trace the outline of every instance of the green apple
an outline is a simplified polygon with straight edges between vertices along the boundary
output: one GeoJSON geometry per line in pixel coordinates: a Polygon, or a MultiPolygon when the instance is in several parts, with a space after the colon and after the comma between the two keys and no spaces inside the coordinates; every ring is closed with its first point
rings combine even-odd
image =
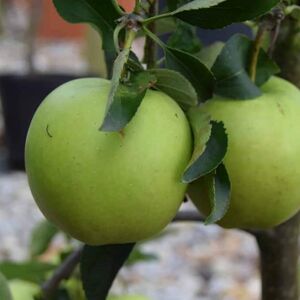
{"type": "MultiPolygon", "coordinates": [[[[242,101],[215,97],[200,107],[199,111],[209,113],[213,120],[224,122],[228,134],[229,146],[224,162],[229,174],[232,185],[231,204],[227,213],[219,224],[230,229],[234,227],[243,228],[270,228],[283,222],[295,214],[300,209],[300,91],[290,83],[274,76],[262,87],[262,95],[255,99],[242,101]]],[[[207,215],[211,208],[203,178],[190,185],[188,193],[191,198],[200,211],[207,215]]]]}
{"type": "Polygon", "coordinates": [[[192,140],[190,127],[185,115],[176,102],[161,92],[149,90],[136,114],[122,133],[98,131],[103,119],[111,83],[102,79],[90,78],[71,81],[54,90],[39,107],[31,123],[27,138],[25,154],[26,168],[32,193],[40,209],[48,219],[75,238],[92,245],[129,243],[148,238],[163,229],[174,217],[183,199],[187,186],[181,182],[181,176],[191,156],[192,140]]]}
{"type": "Polygon", "coordinates": [[[150,300],[150,299],[144,296],[138,295],[124,295],[122,296],[109,296],[107,300],[150,300]]]}

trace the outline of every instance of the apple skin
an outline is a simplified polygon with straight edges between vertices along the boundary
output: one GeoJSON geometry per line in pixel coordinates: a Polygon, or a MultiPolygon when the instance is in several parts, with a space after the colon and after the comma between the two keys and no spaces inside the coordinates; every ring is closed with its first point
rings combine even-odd
{"type": "MultiPolygon", "coordinates": [[[[228,135],[229,147],[224,162],[230,177],[232,185],[230,208],[225,216],[219,223],[222,227],[231,228],[270,228],[287,220],[299,211],[300,205],[300,91],[290,83],[277,77],[272,77],[262,88],[263,95],[255,99],[245,101],[224,99],[216,96],[201,106],[199,110],[210,114],[213,120],[224,122],[228,135]]],[[[203,214],[208,215],[210,211],[208,192],[204,184],[204,180],[200,179],[189,186],[188,194],[194,203],[203,214]]]]}
{"type": "Polygon", "coordinates": [[[192,135],[186,116],[175,101],[161,92],[149,90],[135,116],[122,133],[98,131],[103,119],[110,87],[110,81],[98,78],[86,78],[72,81],[61,86],[52,92],[39,107],[31,123],[26,142],[25,153],[25,160],[29,183],[34,198],[41,210],[48,219],[73,237],[90,245],[115,244],[134,242],[145,239],[159,232],[172,220],[182,202],[187,186],[181,182],[181,177],[191,156],[192,146],[192,135]]]}

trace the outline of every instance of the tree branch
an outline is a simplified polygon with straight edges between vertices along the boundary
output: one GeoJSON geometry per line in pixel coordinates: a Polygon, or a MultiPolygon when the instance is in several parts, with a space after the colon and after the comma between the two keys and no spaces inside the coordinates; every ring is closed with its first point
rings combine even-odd
{"type": "Polygon", "coordinates": [[[285,15],[282,9],[278,8],[276,9],[274,9],[272,13],[273,22],[274,24],[272,29],[271,30],[271,40],[268,51],[269,56],[272,58],[275,47],[277,41],[279,36],[281,25],[281,24],[285,17],[285,15]]]}
{"type": "Polygon", "coordinates": [[[262,300],[299,300],[298,273],[299,242],[300,224],[300,212],[297,215],[285,223],[271,230],[265,231],[260,231],[255,234],[259,246],[261,263],[262,289],[262,300]]]}
{"type": "MultiPolygon", "coordinates": [[[[147,69],[155,67],[156,63],[156,54],[157,48],[155,43],[152,39],[147,36],[146,37],[146,38],[144,50],[144,57],[143,62],[147,65],[147,69]]],[[[156,15],[156,14],[158,10],[158,1],[156,0],[151,0],[150,5],[149,11],[149,15],[150,17],[156,15]]],[[[148,27],[151,32],[155,33],[156,31],[156,26],[155,22],[151,22],[148,27]]]]}
{"type": "Polygon", "coordinates": [[[58,288],[62,280],[67,279],[71,276],[73,272],[80,260],[83,248],[79,246],[79,248],[73,251],[62,263],[56,270],[50,279],[47,281],[42,285],[42,289],[43,299],[47,300],[49,299],[50,300],[53,294],[58,288]]]}
{"type": "Polygon", "coordinates": [[[300,88],[300,45],[299,41],[300,37],[300,21],[294,19],[290,17],[286,17],[284,21],[282,22],[277,43],[275,48],[273,57],[278,64],[281,70],[280,76],[290,81],[296,85],[300,88]]]}

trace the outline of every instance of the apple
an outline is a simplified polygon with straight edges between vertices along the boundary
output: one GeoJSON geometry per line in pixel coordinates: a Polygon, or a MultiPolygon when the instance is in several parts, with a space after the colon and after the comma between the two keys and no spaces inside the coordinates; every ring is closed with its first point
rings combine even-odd
{"type": "MultiPolygon", "coordinates": [[[[209,113],[213,120],[224,122],[228,134],[229,146],[224,162],[230,177],[232,185],[231,202],[229,210],[219,224],[227,228],[269,228],[284,222],[298,212],[300,207],[300,92],[294,85],[280,78],[272,77],[262,88],[262,95],[255,99],[242,101],[222,98],[216,96],[199,107],[199,113],[204,112],[209,113]]],[[[188,194],[200,211],[206,215],[211,211],[207,189],[204,184],[205,180],[201,179],[190,185],[188,194]]]]}
{"type": "Polygon", "coordinates": [[[187,118],[176,102],[168,96],[158,91],[149,90],[135,116],[122,132],[102,132],[98,130],[103,119],[111,83],[105,79],[87,78],[72,81],[61,86],[52,92],[39,107],[31,123],[26,142],[25,156],[26,166],[30,188],[37,204],[48,219],[73,237],[90,245],[115,244],[134,242],[148,238],[163,229],[174,217],[184,197],[188,185],[181,183],[181,177],[191,156],[192,138],[190,127],[187,118]]]}

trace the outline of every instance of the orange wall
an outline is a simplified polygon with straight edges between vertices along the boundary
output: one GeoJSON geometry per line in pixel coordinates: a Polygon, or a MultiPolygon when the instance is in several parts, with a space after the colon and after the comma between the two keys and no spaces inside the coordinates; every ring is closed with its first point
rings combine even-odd
{"type": "Polygon", "coordinates": [[[63,20],[58,14],[51,0],[40,0],[43,1],[43,11],[40,23],[38,35],[40,37],[48,39],[80,39],[83,37],[85,30],[85,26],[80,24],[70,24],[63,20]]]}
{"type": "MultiPolygon", "coordinates": [[[[70,24],[65,21],[60,17],[56,11],[54,6],[52,0],[42,0],[44,6],[39,29],[38,36],[45,39],[82,39],[85,33],[85,26],[80,24],[70,24]]],[[[123,6],[126,11],[130,11],[134,8],[135,0],[118,0],[121,6],[123,6]]],[[[101,1],[107,1],[103,0],[101,1]]]]}

